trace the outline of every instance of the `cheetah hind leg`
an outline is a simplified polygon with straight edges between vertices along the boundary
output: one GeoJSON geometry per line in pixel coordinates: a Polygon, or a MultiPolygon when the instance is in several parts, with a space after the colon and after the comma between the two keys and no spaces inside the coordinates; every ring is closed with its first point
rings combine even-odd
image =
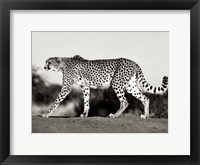
{"type": "Polygon", "coordinates": [[[125,95],[124,91],[122,90],[120,91],[117,92],[117,91],[114,92],[118,93],[117,96],[119,99],[120,103],[120,107],[118,111],[114,114],[110,113],[112,114],[109,114],[110,119],[111,118],[115,118],[119,117],[128,106],[128,103],[124,95],[125,95]]]}
{"type": "Polygon", "coordinates": [[[147,119],[149,116],[149,98],[147,97],[142,93],[140,91],[137,86],[136,82],[131,82],[131,84],[130,82],[126,88],[127,92],[131,94],[136,98],[141,101],[144,106],[144,114],[143,114],[139,117],[142,119],[147,119]]]}

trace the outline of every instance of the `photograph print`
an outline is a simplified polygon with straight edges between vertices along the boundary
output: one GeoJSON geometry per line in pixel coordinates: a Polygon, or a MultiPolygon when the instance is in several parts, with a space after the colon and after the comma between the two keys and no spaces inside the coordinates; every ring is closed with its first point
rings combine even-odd
{"type": "Polygon", "coordinates": [[[32,43],[32,133],[168,133],[168,85],[169,63],[169,31],[90,31],[32,31],[31,35],[32,43]]]}

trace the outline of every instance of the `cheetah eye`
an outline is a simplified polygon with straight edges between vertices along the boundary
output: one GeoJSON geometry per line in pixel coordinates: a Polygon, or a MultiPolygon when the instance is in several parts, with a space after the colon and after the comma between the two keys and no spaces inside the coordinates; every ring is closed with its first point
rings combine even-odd
{"type": "Polygon", "coordinates": [[[51,62],[48,62],[48,64],[51,64],[51,62]]]}

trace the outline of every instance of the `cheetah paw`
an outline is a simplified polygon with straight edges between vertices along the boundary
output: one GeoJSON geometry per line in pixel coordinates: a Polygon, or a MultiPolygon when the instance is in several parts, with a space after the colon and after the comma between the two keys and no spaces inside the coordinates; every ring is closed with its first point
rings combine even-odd
{"type": "Polygon", "coordinates": [[[140,118],[143,119],[147,119],[149,117],[146,115],[141,115],[140,118]]]}
{"type": "Polygon", "coordinates": [[[85,114],[81,114],[80,117],[83,118],[88,116],[85,114]]]}
{"type": "Polygon", "coordinates": [[[110,113],[108,117],[111,118],[117,118],[117,116],[116,115],[111,113],[111,115],[110,113]]]}
{"type": "Polygon", "coordinates": [[[44,118],[49,118],[49,114],[45,113],[37,115],[44,118]]]}

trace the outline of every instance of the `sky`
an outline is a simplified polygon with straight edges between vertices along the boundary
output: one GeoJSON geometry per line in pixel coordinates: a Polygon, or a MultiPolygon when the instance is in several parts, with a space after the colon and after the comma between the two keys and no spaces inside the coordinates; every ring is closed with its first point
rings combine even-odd
{"type": "Polygon", "coordinates": [[[72,57],[77,54],[88,60],[101,59],[126,58],[132,60],[138,64],[139,64],[148,83],[155,86],[161,86],[163,76],[168,76],[169,70],[169,32],[32,32],[32,65],[38,68],[38,73],[47,81],[51,83],[55,83],[62,84],[62,74],[57,72],[49,71],[45,71],[44,67],[46,59],[53,57],[72,57]]]}

